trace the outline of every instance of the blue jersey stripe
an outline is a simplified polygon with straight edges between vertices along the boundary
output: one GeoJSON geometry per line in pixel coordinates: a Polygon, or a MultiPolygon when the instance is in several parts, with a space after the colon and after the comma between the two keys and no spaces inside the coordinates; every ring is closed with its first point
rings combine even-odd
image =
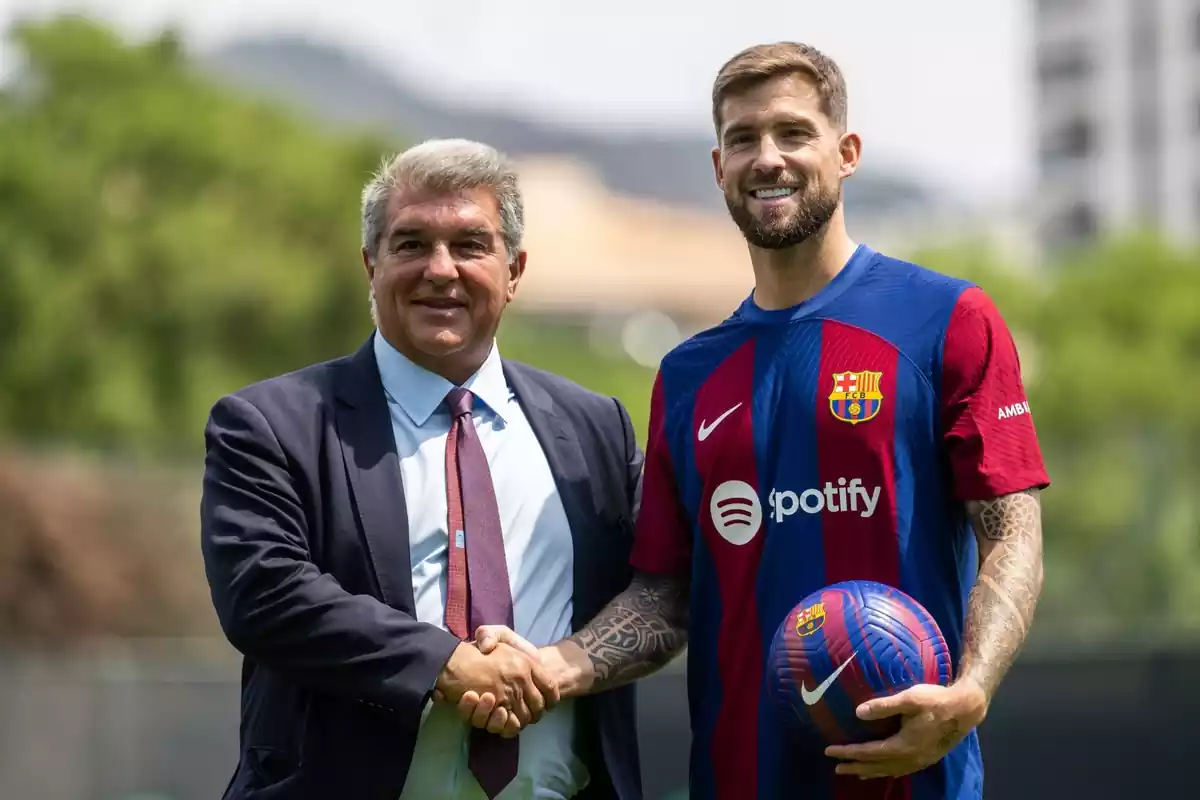
{"type": "MultiPolygon", "coordinates": [[[[767,538],[757,584],[764,663],[776,631],[792,609],[808,594],[825,585],[819,514],[808,515],[793,509],[793,517],[784,516],[789,507],[779,496],[786,491],[797,495],[819,484],[815,426],[811,405],[819,382],[817,373],[821,350],[821,327],[818,323],[771,327],[759,334],[760,350],[756,372],[758,413],[771,422],[756,427],[760,491],[768,521],[765,530],[767,538]],[[798,535],[797,516],[804,517],[804,534],[798,535]]],[[[791,740],[788,725],[774,708],[764,689],[760,704],[759,743],[759,799],[768,800],[811,793],[813,797],[824,797],[828,790],[825,776],[829,761],[816,746],[791,740]]]]}

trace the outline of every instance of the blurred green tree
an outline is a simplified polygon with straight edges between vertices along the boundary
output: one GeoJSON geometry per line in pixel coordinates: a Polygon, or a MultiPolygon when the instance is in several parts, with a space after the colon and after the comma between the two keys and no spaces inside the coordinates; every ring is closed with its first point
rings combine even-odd
{"type": "Polygon", "coordinates": [[[980,252],[948,250],[918,254],[920,261],[940,271],[972,279],[992,294],[1018,338],[1031,405],[1053,484],[1044,496],[1047,577],[1037,633],[1041,639],[1122,634],[1156,637],[1184,628],[1200,634],[1200,414],[1200,254],[1168,246],[1149,236],[1130,236],[1070,254],[1036,272],[1007,269],[980,252]]]}
{"type": "Polygon", "coordinates": [[[354,262],[357,226],[356,195],[382,149],[377,141],[330,137],[277,109],[214,88],[191,73],[172,33],[138,47],[124,44],[107,31],[83,20],[69,19],[43,25],[17,27],[11,36],[25,59],[20,74],[0,99],[0,238],[4,243],[0,349],[0,425],[18,437],[64,439],[87,445],[135,450],[198,442],[198,424],[217,393],[271,372],[344,351],[364,334],[365,287],[354,262]]]}
{"type": "MultiPolygon", "coordinates": [[[[108,30],[80,18],[14,27],[10,38],[22,57],[21,72],[0,96],[0,431],[24,440],[58,440],[93,448],[131,452],[196,452],[206,412],[220,394],[270,375],[343,354],[360,345],[370,330],[366,285],[358,259],[358,202],[362,184],[393,147],[380,138],[331,133],[286,110],[215,85],[190,67],[174,31],[142,44],[126,44],[108,30]]],[[[606,392],[632,394],[635,410],[645,407],[651,376],[630,362],[598,359],[582,351],[579,337],[554,337],[514,320],[506,332],[506,354],[554,368],[606,392]]]]}

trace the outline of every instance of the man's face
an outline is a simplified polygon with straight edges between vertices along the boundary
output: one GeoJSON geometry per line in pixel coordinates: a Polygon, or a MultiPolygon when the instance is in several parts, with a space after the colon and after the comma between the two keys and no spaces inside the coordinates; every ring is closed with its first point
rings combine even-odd
{"type": "Polygon", "coordinates": [[[390,343],[410,358],[428,364],[429,360],[486,357],[505,307],[513,297],[527,258],[522,250],[511,262],[501,234],[499,205],[493,190],[484,187],[457,193],[437,194],[401,188],[394,190],[388,206],[388,220],[373,260],[364,255],[380,330],[390,343]]]}
{"type": "Polygon", "coordinates": [[[729,212],[751,246],[767,249],[780,249],[798,245],[823,229],[841,202],[841,182],[856,168],[859,139],[853,134],[841,135],[821,109],[821,99],[816,85],[801,73],[776,77],[725,99],[718,147],[713,152],[717,181],[723,191],[729,212]]]}

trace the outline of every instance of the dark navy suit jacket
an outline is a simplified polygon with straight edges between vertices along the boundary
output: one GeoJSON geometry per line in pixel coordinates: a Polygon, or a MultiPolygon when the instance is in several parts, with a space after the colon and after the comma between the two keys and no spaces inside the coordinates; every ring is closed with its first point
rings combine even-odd
{"type": "MultiPolygon", "coordinates": [[[[205,432],[207,451],[201,509],[202,553],[217,615],[228,639],[243,655],[239,761],[224,798],[397,800],[407,777],[423,707],[457,640],[445,630],[415,621],[405,501],[390,419],[370,340],[353,355],[256,384],[221,399],[213,408],[205,432]]],[[[592,393],[565,379],[508,361],[504,371],[551,465],[574,539],[574,628],[581,628],[629,583],[634,518],[640,500],[642,459],[627,412],[617,400],[592,393]]],[[[578,700],[576,745],[593,778],[581,798],[642,798],[633,686],[578,700]]]]}

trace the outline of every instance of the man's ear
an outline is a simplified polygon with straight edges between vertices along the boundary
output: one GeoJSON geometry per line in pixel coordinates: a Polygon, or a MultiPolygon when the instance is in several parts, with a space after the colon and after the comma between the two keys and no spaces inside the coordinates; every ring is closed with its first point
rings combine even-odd
{"type": "Polygon", "coordinates": [[[519,283],[522,278],[526,268],[527,258],[527,251],[519,250],[515,258],[510,261],[508,281],[506,296],[506,301],[511,302],[515,297],[516,291],[519,283]]]}
{"type": "Polygon", "coordinates": [[[862,141],[860,136],[852,131],[843,134],[839,143],[839,149],[841,157],[841,165],[838,173],[841,178],[847,178],[855,173],[859,165],[862,152],[862,141]]]}

